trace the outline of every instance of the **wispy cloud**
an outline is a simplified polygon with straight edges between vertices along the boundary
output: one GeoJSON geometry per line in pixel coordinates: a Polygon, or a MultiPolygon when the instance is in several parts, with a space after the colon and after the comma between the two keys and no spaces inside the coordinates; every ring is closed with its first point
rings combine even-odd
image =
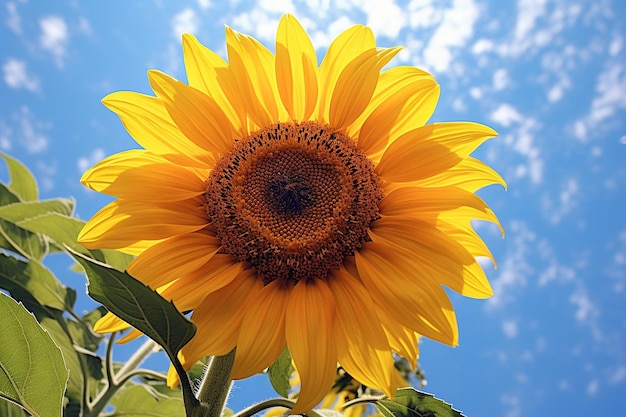
{"type": "Polygon", "coordinates": [[[16,127],[14,131],[13,139],[30,153],[41,153],[48,147],[49,139],[45,133],[51,127],[50,123],[39,121],[27,106],[22,106],[18,112],[13,115],[13,119],[15,123],[16,127]]]}
{"type": "Polygon", "coordinates": [[[2,68],[3,70],[3,75],[5,83],[11,88],[18,89],[24,89],[35,92],[39,90],[39,79],[31,74],[27,73],[26,62],[24,61],[9,57],[5,62],[2,68]]]}
{"type": "Polygon", "coordinates": [[[40,19],[39,21],[41,33],[39,40],[41,47],[53,55],[58,66],[62,67],[66,53],[66,49],[69,38],[68,27],[63,17],[51,15],[40,19]]]}
{"type": "Polygon", "coordinates": [[[171,26],[172,34],[178,42],[180,40],[182,35],[186,33],[190,33],[193,34],[197,33],[200,24],[200,20],[196,13],[193,9],[189,8],[185,8],[180,12],[173,17],[171,22],[171,26]]]}
{"type": "Polygon", "coordinates": [[[101,160],[105,157],[105,151],[101,148],[95,148],[89,155],[80,157],[77,161],[77,168],[80,173],[83,173],[97,162],[101,160]]]}
{"type": "Polygon", "coordinates": [[[10,30],[17,34],[22,34],[21,17],[17,9],[17,6],[15,2],[6,2],[6,8],[7,14],[6,23],[10,30]]]}
{"type": "Polygon", "coordinates": [[[479,16],[479,9],[473,0],[454,0],[452,7],[447,9],[443,13],[443,18],[424,50],[423,56],[426,66],[437,72],[442,72],[447,71],[453,60],[455,51],[464,46],[472,39],[475,24],[479,16]]]}
{"type": "Polygon", "coordinates": [[[585,116],[574,122],[574,135],[581,141],[586,142],[593,134],[592,132],[602,124],[615,115],[618,111],[626,109],[626,65],[617,62],[613,60],[608,60],[605,70],[598,75],[596,85],[596,94],[591,103],[589,111],[585,116]]]}

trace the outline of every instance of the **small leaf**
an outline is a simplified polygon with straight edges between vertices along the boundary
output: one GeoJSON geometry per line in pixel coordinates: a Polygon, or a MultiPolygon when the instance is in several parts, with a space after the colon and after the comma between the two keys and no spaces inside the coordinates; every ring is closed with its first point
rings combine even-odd
{"type": "Polygon", "coordinates": [[[11,222],[0,219],[0,246],[18,254],[24,258],[33,259],[41,261],[48,251],[48,242],[41,236],[30,232],[19,227],[11,222]]]}
{"type": "Polygon", "coordinates": [[[290,378],[294,370],[292,363],[292,359],[288,348],[285,349],[278,358],[268,369],[269,380],[278,394],[286,398],[289,396],[289,391],[291,387],[290,382],[290,378]]]}
{"type": "Polygon", "coordinates": [[[78,354],[74,348],[72,341],[62,326],[63,318],[60,313],[53,317],[46,315],[42,317],[38,316],[41,327],[45,329],[54,342],[62,352],[65,361],[65,365],[69,372],[65,394],[71,403],[76,404],[80,410],[82,401],[82,395],[84,387],[83,374],[80,361],[78,354]]]}
{"type": "Polygon", "coordinates": [[[11,180],[8,185],[8,188],[12,190],[15,194],[19,196],[22,201],[30,201],[37,200],[38,196],[38,192],[36,180],[28,169],[19,161],[1,152],[0,151],[0,156],[5,160],[11,180]]]}
{"type": "Polygon", "coordinates": [[[0,206],[0,218],[14,223],[18,223],[27,219],[51,213],[56,213],[63,214],[68,216],[72,214],[74,207],[74,201],[71,199],[60,199],[54,199],[42,201],[37,201],[19,202],[0,206]]]}
{"type": "Polygon", "coordinates": [[[68,378],[68,373],[60,350],[51,339],[49,335],[37,322],[32,314],[14,300],[0,292],[0,334],[10,336],[4,337],[0,347],[0,397],[8,399],[23,407],[27,412],[36,417],[61,417],[63,396],[68,378]]]}
{"type": "Polygon", "coordinates": [[[4,184],[0,182],[0,206],[5,206],[3,205],[15,203],[20,201],[19,197],[4,184]]]}
{"type": "Polygon", "coordinates": [[[150,392],[146,386],[142,385],[129,385],[118,392],[112,399],[110,403],[115,409],[114,413],[108,414],[109,417],[144,417],[148,416],[157,417],[183,417],[185,414],[185,410],[182,397],[177,398],[160,394],[155,391],[150,392]]]}
{"type": "Polygon", "coordinates": [[[51,213],[37,217],[30,218],[19,223],[20,227],[32,232],[48,236],[52,241],[58,245],[61,250],[65,250],[66,246],[77,252],[87,255],[105,263],[121,271],[133,260],[133,256],[114,250],[88,250],[77,242],[77,238],[80,231],[84,226],[85,222],[72,217],[57,213],[51,213]]]}
{"type": "Polygon", "coordinates": [[[27,417],[27,415],[23,409],[12,402],[0,400],[0,416],[5,417],[27,417]]]}
{"type": "Polygon", "coordinates": [[[441,400],[436,398],[432,395],[420,392],[413,388],[404,388],[396,390],[395,400],[380,400],[375,403],[376,408],[386,417],[462,417],[463,415],[458,411],[453,409],[451,405],[441,400]]]}
{"type": "Polygon", "coordinates": [[[26,262],[17,259],[0,253],[0,288],[4,289],[10,292],[13,298],[24,302],[30,299],[36,300],[39,304],[60,310],[64,310],[71,296],[68,296],[67,288],[60,283],[50,270],[38,261],[31,259],[26,262]]]}
{"type": "Polygon", "coordinates": [[[191,340],[196,331],[195,325],[179,312],[173,304],[167,301],[153,290],[126,273],[119,271],[76,252],[69,250],[75,259],[85,268],[89,280],[88,291],[89,295],[97,301],[103,304],[108,310],[145,334],[163,347],[170,357],[174,358],[180,349],[191,340]]]}

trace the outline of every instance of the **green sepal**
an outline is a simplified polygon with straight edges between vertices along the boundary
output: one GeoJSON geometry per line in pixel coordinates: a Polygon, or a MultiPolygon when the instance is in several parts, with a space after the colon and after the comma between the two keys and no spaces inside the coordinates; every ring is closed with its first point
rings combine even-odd
{"type": "Polygon", "coordinates": [[[414,388],[410,387],[408,388],[397,389],[394,400],[387,399],[379,400],[375,403],[376,409],[386,417],[463,417],[462,413],[454,409],[451,405],[429,394],[418,391],[414,388]]]}
{"type": "Polygon", "coordinates": [[[286,348],[271,366],[268,369],[268,375],[271,384],[278,394],[286,398],[288,398],[291,387],[289,380],[294,371],[292,360],[289,350],[286,348]]]}

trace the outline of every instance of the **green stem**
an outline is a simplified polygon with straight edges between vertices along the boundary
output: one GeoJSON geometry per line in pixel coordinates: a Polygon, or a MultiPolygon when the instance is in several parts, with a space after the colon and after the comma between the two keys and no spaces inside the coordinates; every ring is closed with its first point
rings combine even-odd
{"type": "Polygon", "coordinates": [[[231,352],[223,356],[211,356],[198,391],[198,399],[207,409],[207,417],[220,417],[226,402],[232,383],[230,375],[234,363],[235,353],[235,348],[231,352]]]}
{"type": "Polygon", "coordinates": [[[347,409],[348,408],[358,404],[365,403],[375,403],[376,401],[384,399],[385,398],[384,394],[379,396],[366,396],[360,397],[345,403],[342,407],[342,411],[347,409]]]}
{"type": "Polygon", "coordinates": [[[88,404],[87,408],[82,417],[97,417],[106,406],[115,393],[119,390],[128,379],[124,374],[132,374],[132,371],[148,357],[154,350],[156,343],[150,339],[143,344],[131,357],[115,376],[113,373],[113,369],[111,357],[111,353],[114,334],[112,334],[108,344],[106,354],[107,386],[99,393],[92,403],[88,404]]]}
{"type": "MultiPolygon", "coordinates": [[[[289,399],[283,398],[275,398],[260,402],[249,407],[234,414],[232,417],[250,417],[257,413],[269,408],[276,407],[283,407],[291,410],[295,404],[295,401],[289,399]]],[[[304,414],[307,416],[310,417],[321,417],[321,415],[316,412],[312,410],[304,414]]]]}
{"type": "Polygon", "coordinates": [[[115,376],[117,380],[117,378],[124,379],[125,374],[132,371],[136,368],[152,353],[158,351],[158,344],[149,338],[129,359],[118,372],[115,376]]]}

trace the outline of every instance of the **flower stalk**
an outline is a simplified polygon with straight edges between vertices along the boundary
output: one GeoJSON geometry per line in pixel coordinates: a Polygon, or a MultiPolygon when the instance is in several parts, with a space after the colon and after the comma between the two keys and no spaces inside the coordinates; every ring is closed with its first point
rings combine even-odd
{"type": "Polygon", "coordinates": [[[198,399],[206,408],[206,417],[218,417],[222,414],[232,383],[230,375],[234,363],[235,353],[235,348],[229,353],[222,356],[212,356],[209,361],[198,391],[198,399]]]}

